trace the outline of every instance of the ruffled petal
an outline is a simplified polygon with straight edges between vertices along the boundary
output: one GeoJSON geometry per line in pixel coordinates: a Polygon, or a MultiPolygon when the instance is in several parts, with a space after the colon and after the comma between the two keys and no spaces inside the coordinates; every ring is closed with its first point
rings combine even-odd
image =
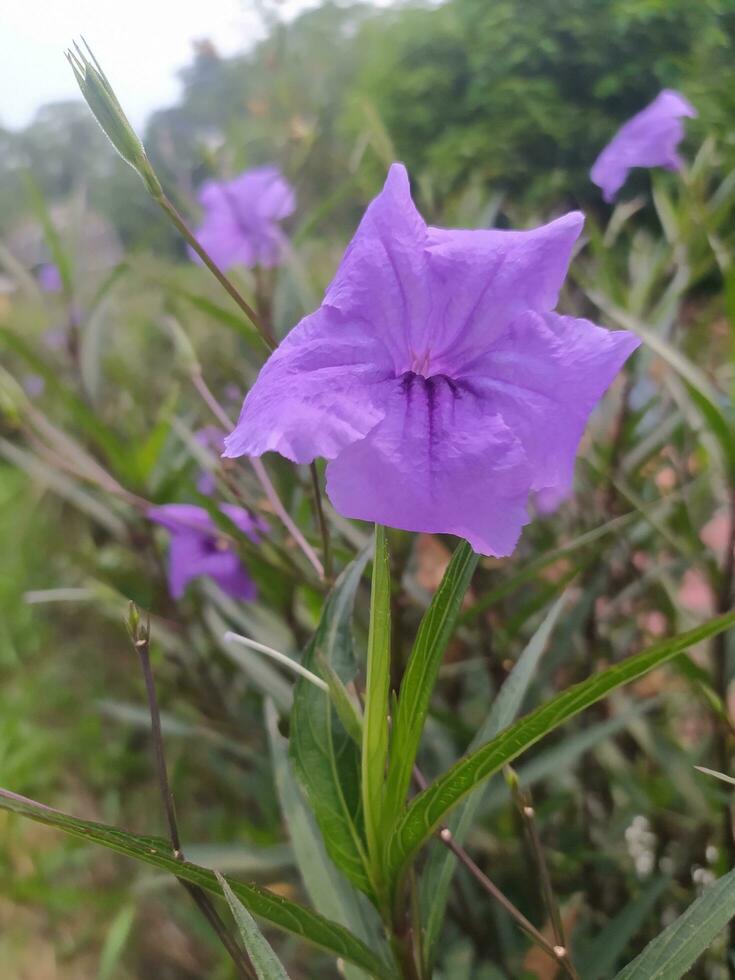
{"type": "Polygon", "coordinates": [[[525,231],[428,229],[428,249],[430,273],[434,281],[430,373],[457,374],[468,360],[487,350],[492,343],[519,314],[529,309],[544,312],[554,309],[567,272],[573,247],[582,229],[585,217],[579,212],[571,212],[543,226],[525,231]]]}
{"type": "Polygon", "coordinates": [[[385,417],[366,438],[347,447],[327,467],[327,492],[335,508],[345,516],[415,531],[454,534],[467,539],[477,552],[499,556],[511,554],[527,518],[526,505],[531,477],[522,447],[508,427],[481,397],[444,377],[426,378],[412,374],[393,383],[385,417]]]}
{"type": "Polygon", "coordinates": [[[476,361],[464,375],[464,382],[484,398],[492,411],[498,413],[522,443],[533,474],[532,489],[545,492],[540,496],[542,508],[558,502],[571,490],[574,462],[578,445],[590,414],[628,357],[639,346],[640,340],[630,332],[605,330],[586,320],[556,314],[527,312],[518,318],[484,357],[476,361]]]}
{"type": "Polygon", "coordinates": [[[430,283],[427,273],[425,252],[426,226],[411,198],[408,175],[403,164],[392,164],[382,192],[370,204],[325,295],[324,303],[340,311],[348,318],[359,317],[365,321],[373,335],[381,340],[393,358],[395,372],[398,376],[411,368],[412,360],[426,348],[432,307],[430,283]]]}
{"type": "Polygon", "coordinates": [[[384,382],[393,375],[391,360],[384,347],[359,320],[349,320],[333,309],[322,307],[295,327],[263,367],[255,384],[245,399],[237,426],[225,440],[224,456],[258,455],[273,450],[298,463],[311,462],[317,455],[332,459],[348,444],[364,437],[383,416],[384,382]]]}
{"type": "Polygon", "coordinates": [[[696,117],[697,112],[684,96],[673,90],[663,90],[654,101],[623,125],[599,155],[590,172],[590,179],[602,190],[605,201],[611,202],[625,182],[630,170],[635,167],[662,167],[673,170],[680,169],[682,162],[677,150],[685,132],[682,117],[696,117]]]}

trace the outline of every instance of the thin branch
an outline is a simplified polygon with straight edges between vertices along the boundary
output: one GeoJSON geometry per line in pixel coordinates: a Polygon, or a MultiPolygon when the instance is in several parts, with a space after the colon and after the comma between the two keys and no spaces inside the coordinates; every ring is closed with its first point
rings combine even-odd
{"type": "Polygon", "coordinates": [[[165,194],[153,197],[169,218],[179,232],[226,291],[248,318],[270,351],[275,350],[276,344],[260,317],[256,312],[247,302],[232,282],[216,264],[199,242],[173,204],[165,194]]]}
{"type": "MultiPolygon", "coordinates": [[[[479,867],[461,845],[456,842],[450,829],[441,825],[436,836],[467,870],[484,891],[500,905],[514,920],[528,937],[552,959],[565,970],[572,980],[579,980],[566,960],[567,952],[565,948],[552,945],[524,914],[516,907],[479,867]]],[[[415,766],[413,772],[414,781],[421,791],[427,787],[427,781],[415,766]]]]}
{"type": "Polygon", "coordinates": [[[310,470],[314,499],[314,504],[317,522],[321,536],[324,571],[324,577],[327,582],[331,583],[333,576],[331,549],[329,530],[325,516],[316,463],[312,462],[310,466],[310,470]]]}
{"type": "MultiPolygon", "coordinates": [[[[160,794],[163,802],[172,851],[176,860],[185,860],[180,839],[173,795],[170,785],[164,751],[160,713],[150,659],[150,628],[148,620],[144,625],[136,607],[131,602],[127,625],[129,633],[140,662],[145,683],[151,722],[152,744],[160,794]]],[[[211,901],[201,887],[178,879],[209,922],[233,961],[240,977],[246,980],[257,980],[257,975],[248,955],[231,936],[211,901]]]]}
{"type": "Polygon", "coordinates": [[[293,672],[298,674],[323,691],[328,692],[330,687],[324,680],[287,655],[233,631],[227,631],[223,637],[223,641],[238,643],[249,649],[262,653],[293,672]]]}
{"type": "MultiPolygon", "coordinates": [[[[273,484],[269,477],[261,460],[257,457],[248,457],[249,461],[262,488],[274,511],[298,545],[322,581],[326,578],[324,568],[316,553],[292,519],[283,505],[273,484]]],[[[217,400],[199,371],[193,371],[191,375],[192,382],[197,391],[212,413],[224,427],[229,430],[234,429],[234,423],[217,400]]]]}
{"type": "Polygon", "coordinates": [[[535,810],[529,793],[521,788],[516,773],[511,767],[507,767],[507,779],[532,849],[538,871],[542,895],[550,921],[554,937],[554,950],[559,959],[563,961],[569,975],[578,980],[578,975],[568,953],[568,946],[559,907],[554,892],[547,861],[535,817],[535,810]]]}

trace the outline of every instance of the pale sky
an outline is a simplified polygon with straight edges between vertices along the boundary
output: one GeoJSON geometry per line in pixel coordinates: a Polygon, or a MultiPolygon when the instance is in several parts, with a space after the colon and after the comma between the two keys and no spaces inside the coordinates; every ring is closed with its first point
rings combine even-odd
{"type": "Polygon", "coordinates": [[[81,97],[72,72],[63,54],[74,38],[84,35],[104,69],[134,125],[140,126],[152,110],[175,102],[179,91],[176,70],[191,61],[192,41],[204,37],[211,39],[223,55],[246,49],[262,34],[262,20],[257,11],[263,7],[278,10],[282,18],[318,4],[319,0],[123,0],[0,0],[0,125],[13,128],[24,126],[43,103],[81,97]]]}

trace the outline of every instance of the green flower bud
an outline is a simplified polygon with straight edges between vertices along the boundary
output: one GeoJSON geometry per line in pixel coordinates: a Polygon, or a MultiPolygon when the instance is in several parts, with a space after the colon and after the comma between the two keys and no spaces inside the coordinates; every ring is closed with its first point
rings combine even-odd
{"type": "Polygon", "coordinates": [[[146,154],[142,143],[133,129],[106,76],[88,46],[84,41],[89,57],[74,43],[74,51],[67,51],[66,56],[73,70],[83,96],[102,129],[120,155],[142,178],[150,194],[158,199],[162,194],[162,188],[146,154]]]}

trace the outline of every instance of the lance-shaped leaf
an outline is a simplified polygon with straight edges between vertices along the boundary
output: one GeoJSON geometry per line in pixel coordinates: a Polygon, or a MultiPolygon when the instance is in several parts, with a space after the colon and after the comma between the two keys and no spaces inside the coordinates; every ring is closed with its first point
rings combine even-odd
{"type": "MultiPolygon", "coordinates": [[[[82,839],[93,842],[167,872],[218,895],[223,894],[214,872],[187,861],[179,861],[173,856],[169,843],[161,838],[136,835],[104,824],[79,819],[0,788],[0,809],[14,812],[82,839]]],[[[229,880],[233,893],[253,915],[285,931],[350,962],[383,980],[391,980],[391,975],[372,951],[346,929],[313,911],[255,884],[229,880]]]]}
{"type": "Polygon", "coordinates": [[[289,980],[288,975],[270,945],[260,931],[256,922],[234,893],[225,878],[220,873],[215,872],[217,880],[227,901],[243,942],[259,980],[289,980]]]}
{"type": "Polygon", "coordinates": [[[637,958],[616,975],[615,980],[676,980],[688,974],[689,969],[708,947],[735,914],[735,869],[712,885],[678,918],[648,945],[637,958]]]}
{"type": "Polygon", "coordinates": [[[479,559],[465,540],[457,546],[440,584],[422,620],[400,688],[398,704],[391,737],[390,756],[384,804],[384,832],[390,832],[404,805],[432,694],[444,653],[457,621],[463,599],[479,559]]]}
{"type": "MultiPolygon", "coordinates": [[[[324,839],[329,855],[335,863],[358,888],[370,895],[372,889],[368,874],[360,791],[360,752],[358,746],[342,724],[333,705],[328,691],[324,691],[302,678],[296,685],[291,716],[290,754],[297,775],[303,787],[324,839]]],[[[321,677],[320,660],[326,660],[343,682],[349,681],[356,673],[352,647],[351,624],[355,593],[369,555],[365,551],[342,573],[326,602],[318,628],[303,657],[303,666],[321,677]]]]}
{"type": "Polygon", "coordinates": [[[414,799],[397,826],[388,847],[389,872],[395,877],[399,876],[420,847],[430,838],[447,814],[477,786],[567,720],[603,698],[612,691],[638,678],[688,649],[693,645],[728,629],[735,623],[735,612],[730,612],[685,633],[657,644],[571,687],[507,728],[491,741],[460,760],[414,799]]]}

